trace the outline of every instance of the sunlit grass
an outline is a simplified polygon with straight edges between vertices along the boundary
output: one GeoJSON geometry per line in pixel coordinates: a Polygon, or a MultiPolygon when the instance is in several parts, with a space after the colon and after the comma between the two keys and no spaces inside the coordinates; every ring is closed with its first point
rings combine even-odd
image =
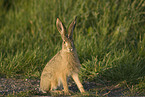
{"type": "MultiPolygon", "coordinates": [[[[45,65],[61,48],[61,44],[62,40],[58,31],[57,30],[55,24],[57,16],[63,21],[65,25],[69,25],[76,15],[78,17],[77,21],[77,25],[74,34],[74,40],[75,44],[82,66],[80,76],[82,80],[93,81],[97,79],[103,79],[110,80],[114,82],[118,82],[126,80],[132,83],[134,83],[136,79],[141,78],[145,76],[145,32],[145,12],[145,2],[142,0],[132,0],[134,1],[127,0],[123,1],[115,0],[110,1],[104,0],[90,0],[92,1],[86,0],[68,0],[52,0],[54,1],[46,0],[30,0],[20,1],[16,0],[12,2],[11,0],[7,0],[7,3],[3,0],[0,4],[1,9],[0,10],[0,76],[5,77],[15,77],[19,76],[40,78],[41,73],[45,65]]],[[[142,89],[140,84],[144,84],[144,82],[140,82],[136,87],[140,87],[139,90],[142,89]]]]}

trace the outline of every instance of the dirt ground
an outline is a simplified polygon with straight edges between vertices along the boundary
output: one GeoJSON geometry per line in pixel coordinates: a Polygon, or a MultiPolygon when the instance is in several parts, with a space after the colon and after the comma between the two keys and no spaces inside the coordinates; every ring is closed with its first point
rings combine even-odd
{"type": "MultiPolygon", "coordinates": [[[[31,90],[37,92],[38,96],[39,94],[39,86],[40,80],[32,79],[23,79],[7,78],[0,78],[0,96],[5,96],[9,94],[13,94],[18,93],[22,91],[23,92],[31,90]]],[[[83,85],[86,91],[90,91],[88,92],[91,93],[95,95],[104,96],[119,96],[124,95],[121,93],[125,90],[123,89],[116,85],[117,86],[111,85],[113,86],[107,85],[109,86],[100,83],[90,82],[84,82],[83,85]]],[[[79,92],[79,91],[76,85],[73,81],[69,81],[69,89],[75,93],[75,92],[79,92]]]]}

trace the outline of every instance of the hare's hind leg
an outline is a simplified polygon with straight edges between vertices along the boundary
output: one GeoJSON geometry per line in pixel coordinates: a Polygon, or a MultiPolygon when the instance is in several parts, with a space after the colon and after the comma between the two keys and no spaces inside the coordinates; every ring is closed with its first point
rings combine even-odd
{"type": "Polygon", "coordinates": [[[81,83],[78,76],[78,73],[73,73],[72,76],[73,79],[77,85],[81,93],[85,92],[85,91],[82,84],[81,83]]]}
{"type": "Polygon", "coordinates": [[[40,90],[44,93],[45,93],[50,90],[50,81],[48,79],[42,78],[41,77],[40,86],[40,90]]]}

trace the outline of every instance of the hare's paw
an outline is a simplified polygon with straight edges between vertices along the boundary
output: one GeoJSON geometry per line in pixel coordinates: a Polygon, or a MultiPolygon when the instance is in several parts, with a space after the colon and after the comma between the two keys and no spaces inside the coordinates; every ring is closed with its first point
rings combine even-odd
{"type": "Polygon", "coordinates": [[[48,92],[39,88],[39,91],[43,93],[47,93],[48,92]]]}
{"type": "Polygon", "coordinates": [[[51,94],[56,95],[62,95],[64,93],[60,90],[53,90],[55,91],[51,91],[50,90],[51,94]]]}
{"type": "Polygon", "coordinates": [[[66,95],[72,95],[74,92],[70,90],[68,91],[64,91],[63,89],[63,94],[66,95]]]}
{"type": "Polygon", "coordinates": [[[69,92],[64,92],[63,95],[71,95],[71,93],[69,92]]]}

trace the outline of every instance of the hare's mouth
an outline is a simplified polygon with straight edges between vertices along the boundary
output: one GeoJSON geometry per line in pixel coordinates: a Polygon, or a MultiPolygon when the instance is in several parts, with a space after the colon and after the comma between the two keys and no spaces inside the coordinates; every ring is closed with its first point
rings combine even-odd
{"type": "Polygon", "coordinates": [[[73,52],[73,49],[69,49],[71,48],[64,50],[67,52],[73,52]]]}
{"type": "Polygon", "coordinates": [[[70,52],[74,51],[73,50],[73,48],[67,50],[70,52]]]}

